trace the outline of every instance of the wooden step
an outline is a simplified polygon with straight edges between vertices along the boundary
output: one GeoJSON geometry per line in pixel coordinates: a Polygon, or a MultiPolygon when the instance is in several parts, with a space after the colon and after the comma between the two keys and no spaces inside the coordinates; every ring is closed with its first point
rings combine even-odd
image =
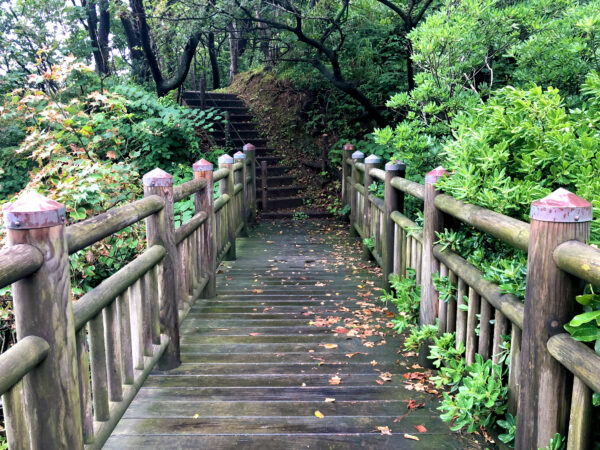
{"type": "MultiPolygon", "coordinates": [[[[271,176],[268,167],[267,169],[267,186],[269,187],[280,186],[284,186],[292,184],[296,178],[295,176],[287,175],[275,175],[271,176]]],[[[257,182],[260,186],[260,181],[262,180],[261,173],[259,170],[257,177],[257,182]]]]}
{"type": "MultiPolygon", "coordinates": [[[[307,197],[278,197],[274,198],[268,198],[268,208],[271,209],[287,208],[291,208],[303,205],[305,200],[307,200],[307,197]]],[[[257,196],[257,204],[260,210],[262,208],[262,199],[257,196]]]]}
{"type": "MultiPolygon", "coordinates": [[[[305,188],[303,186],[295,185],[288,185],[286,186],[268,186],[267,191],[267,196],[269,201],[275,198],[288,197],[292,197],[297,195],[302,192],[305,188]]],[[[262,188],[257,187],[257,196],[262,196],[262,188]]]]}

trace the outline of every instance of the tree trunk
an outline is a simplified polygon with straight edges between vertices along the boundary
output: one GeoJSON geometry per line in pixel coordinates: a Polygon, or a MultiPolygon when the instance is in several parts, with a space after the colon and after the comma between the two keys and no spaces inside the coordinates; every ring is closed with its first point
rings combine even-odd
{"type": "Polygon", "coordinates": [[[407,39],[407,49],[406,62],[407,74],[408,92],[412,91],[415,87],[414,74],[414,70],[413,63],[411,58],[413,53],[411,41],[407,39]]]}
{"type": "Polygon", "coordinates": [[[95,1],[90,1],[85,5],[86,7],[88,30],[93,49],[92,51],[95,63],[95,69],[98,74],[110,74],[108,38],[110,31],[110,17],[108,0],[99,0],[100,18],[98,15],[95,1]]]}
{"type": "Polygon", "coordinates": [[[228,27],[229,44],[230,54],[229,82],[229,84],[233,83],[234,78],[238,71],[239,44],[239,38],[237,29],[237,25],[234,20],[228,27]]]}
{"type": "Polygon", "coordinates": [[[213,90],[221,88],[220,78],[220,74],[217,56],[217,50],[215,44],[215,37],[213,31],[208,33],[207,45],[211,67],[212,73],[212,78],[213,90]]]}

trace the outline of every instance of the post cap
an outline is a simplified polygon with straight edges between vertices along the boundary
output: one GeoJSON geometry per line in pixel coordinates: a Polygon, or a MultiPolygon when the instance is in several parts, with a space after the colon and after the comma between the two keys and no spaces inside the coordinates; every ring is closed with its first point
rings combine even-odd
{"type": "Polygon", "coordinates": [[[547,196],[542,199],[532,202],[531,209],[530,218],[537,221],[566,223],[579,222],[588,222],[592,220],[592,204],[578,196],[563,188],[559,188],[547,196]]]}
{"type": "Polygon", "coordinates": [[[397,160],[395,161],[391,161],[385,164],[385,170],[388,171],[392,171],[405,170],[406,168],[406,164],[401,161],[397,160]]]}
{"type": "Polygon", "coordinates": [[[425,183],[431,184],[435,184],[439,179],[447,175],[448,175],[448,171],[443,167],[442,166],[438,166],[438,167],[432,170],[426,174],[425,179],[425,183]]]}
{"type": "Polygon", "coordinates": [[[365,160],[365,164],[378,164],[381,162],[381,158],[373,154],[370,154],[365,160]]]}
{"type": "Polygon", "coordinates": [[[65,206],[59,202],[49,199],[34,191],[23,193],[14,203],[5,206],[3,210],[5,223],[8,229],[35,229],[51,227],[64,224],[66,218],[65,213],[65,206]]]}
{"type": "Polygon", "coordinates": [[[173,185],[173,177],[169,174],[160,168],[156,168],[151,171],[145,174],[142,179],[144,186],[156,186],[165,187],[173,185]]]}
{"type": "Polygon", "coordinates": [[[358,150],[353,153],[352,154],[352,159],[360,159],[364,158],[364,154],[358,150]]]}
{"type": "Polygon", "coordinates": [[[218,163],[221,164],[231,164],[233,163],[233,159],[230,155],[224,154],[225,155],[221,155],[218,159],[218,163]]]}
{"type": "Polygon", "coordinates": [[[355,146],[351,143],[347,143],[343,145],[343,150],[347,151],[351,151],[355,150],[355,146]]]}
{"type": "Polygon", "coordinates": [[[194,172],[207,171],[213,171],[213,164],[208,161],[204,159],[202,159],[194,163],[192,167],[194,172]]]}
{"type": "Polygon", "coordinates": [[[252,144],[250,143],[248,143],[243,146],[243,150],[244,152],[248,151],[252,151],[255,150],[256,147],[252,144]]]}
{"type": "Polygon", "coordinates": [[[235,153],[233,157],[235,159],[233,160],[242,159],[246,159],[246,155],[243,152],[239,151],[235,153]]]}

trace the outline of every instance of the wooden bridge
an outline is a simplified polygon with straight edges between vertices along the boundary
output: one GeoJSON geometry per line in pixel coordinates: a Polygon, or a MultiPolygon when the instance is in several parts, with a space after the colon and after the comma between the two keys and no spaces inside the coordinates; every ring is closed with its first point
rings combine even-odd
{"type": "Polygon", "coordinates": [[[573,315],[581,281],[600,284],[600,250],[587,245],[592,206],[562,189],[532,205],[531,224],[460,202],[435,190],[435,181],[446,174],[441,168],[427,174],[425,185],[405,180],[403,164],[387,164],[383,171],[376,156],[365,157],[347,144],[344,148],[342,200],[351,206],[351,230],[330,222],[287,222],[249,227],[256,217],[256,177],[254,147],[249,145],[232,157],[223,156],[216,171],[206,160],[194,164],[194,180],[174,187],[171,176],[158,169],[144,175],[144,199],[66,227],[64,206],[35,194],[25,195],[4,210],[9,244],[0,254],[0,287],[12,284],[18,343],[0,357],[0,386],[10,449],[109,448],[261,448],[480,448],[477,440],[452,432],[438,418],[428,384],[410,382],[427,358],[402,354],[399,339],[387,332],[390,312],[377,299],[390,274],[404,276],[411,267],[422,285],[421,324],[438,324],[439,330],[456,332],[457,342],[465,342],[467,363],[477,354],[496,359],[505,335],[510,335],[509,375],[510,409],[518,414],[516,448],[525,449],[545,447],[556,431],[568,436],[568,448],[586,449],[590,446],[593,392],[600,392],[600,356],[562,331],[562,327],[573,315]],[[458,255],[435,245],[435,233],[460,220],[529,253],[526,303],[501,291],[458,255]],[[146,225],[146,248],[137,257],[73,304],[69,288],[69,256],[143,219],[146,225]],[[421,233],[411,233],[416,224],[404,215],[404,195],[424,200],[425,225],[421,233]],[[457,301],[441,302],[431,280],[436,272],[448,276],[457,287],[457,301]],[[176,229],[173,223],[173,203],[194,196],[196,215],[176,229]],[[385,183],[385,200],[365,194],[374,179],[385,183]],[[362,249],[348,234],[363,237],[362,249]],[[213,199],[214,182],[219,182],[219,198],[213,199]]]}

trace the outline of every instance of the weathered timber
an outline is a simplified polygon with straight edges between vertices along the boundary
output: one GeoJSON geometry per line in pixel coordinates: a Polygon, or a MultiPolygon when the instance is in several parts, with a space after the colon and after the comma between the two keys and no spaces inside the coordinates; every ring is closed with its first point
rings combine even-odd
{"type": "MultiPolygon", "coordinates": [[[[79,392],[79,384],[77,372],[77,354],[69,280],[69,257],[64,225],[65,219],[65,207],[36,193],[29,193],[23,195],[14,203],[4,209],[5,219],[9,246],[24,244],[38,248],[45,261],[36,272],[15,282],[12,286],[16,329],[20,339],[33,335],[44,339],[49,345],[48,355],[40,365],[23,379],[24,403],[26,407],[28,434],[33,448],[57,449],[62,448],[79,448],[83,447],[79,392]]],[[[9,446],[14,446],[15,442],[9,442],[9,446]]]]}
{"type": "Polygon", "coordinates": [[[200,211],[195,214],[190,220],[183,224],[175,230],[175,243],[178,245],[185,239],[202,225],[208,218],[208,214],[204,211],[200,211]]]}
{"type": "Polygon", "coordinates": [[[78,223],[71,225],[66,228],[66,236],[70,255],[71,254],[113,234],[147,217],[160,211],[164,206],[164,200],[158,196],[149,196],[126,205],[112,209],[105,213],[93,217],[78,223]]]}
{"type": "MultiPolygon", "coordinates": [[[[481,300],[479,295],[470,285],[468,288],[468,310],[466,334],[466,351],[465,356],[467,365],[472,364],[475,360],[475,355],[477,352],[477,337],[476,333],[477,323],[477,316],[479,315],[480,307],[480,302],[481,300]]],[[[441,267],[440,269],[440,276],[441,274],[441,267]]],[[[515,326],[513,329],[517,329],[515,326]]]]}
{"type": "Polygon", "coordinates": [[[350,198],[351,184],[348,183],[348,178],[350,178],[352,165],[348,163],[348,159],[351,159],[351,156],[355,149],[354,145],[350,143],[346,143],[342,148],[342,178],[341,197],[342,205],[346,205],[350,204],[350,198]]]}
{"type": "Polygon", "coordinates": [[[228,170],[228,176],[219,182],[220,192],[221,196],[228,195],[232,198],[224,213],[225,221],[220,224],[225,226],[225,235],[228,243],[230,243],[230,246],[223,256],[224,260],[236,260],[236,246],[235,223],[235,213],[236,215],[234,197],[234,177],[233,158],[228,155],[221,155],[218,161],[220,170],[224,169],[228,170]]]}
{"type": "Polygon", "coordinates": [[[575,276],[595,285],[600,285],[600,249],[589,246],[582,242],[572,240],[560,244],[555,250],[553,254],[554,261],[559,268],[575,276]]]}
{"type": "Polygon", "coordinates": [[[548,339],[563,330],[563,326],[574,316],[576,304],[575,296],[579,291],[579,280],[558,268],[553,259],[553,253],[558,246],[566,241],[575,240],[585,242],[589,237],[592,208],[591,204],[563,189],[559,189],[543,199],[532,203],[525,305],[525,318],[522,337],[522,360],[517,428],[515,443],[516,448],[537,448],[546,446],[556,432],[565,434],[568,426],[569,400],[569,372],[545,349],[548,339]]]}
{"type": "MultiPolygon", "coordinates": [[[[371,174],[371,169],[376,169],[382,160],[376,155],[371,155],[365,158],[364,167],[364,176],[363,183],[364,190],[363,197],[364,201],[363,208],[363,239],[373,238],[375,238],[370,231],[371,222],[370,217],[370,210],[371,202],[369,199],[369,188],[373,181],[373,178],[371,174]]],[[[363,260],[369,260],[374,256],[366,242],[363,240],[362,247],[362,256],[363,260]]],[[[355,165],[358,167],[358,163],[355,165]]]]}
{"type": "Polygon", "coordinates": [[[522,250],[528,251],[529,233],[529,224],[493,211],[474,205],[461,202],[448,195],[442,194],[435,199],[435,204],[437,208],[467,224],[469,224],[482,231],[491,234],[502,241],[522,250]]]}
{"type": "Polygon", "coordinates": [[[576,341],[569,335],[565,333],[553,335],[547,342],[547,348],[552,357],[565,367],[576,376],[580,378],[584,383],[594,391],[600,393],[600,355],[598,355],[586,345],[580,342],[576,341]]]}
{"type": "Polygon", "coordinates": [[[433,249],[436,239],[436,232],[443,232],[443,215],[436,207],[434,202],[439,193],[435,187],[435,182],[448,173],[443,167],[439,167],[427,173],[426,177],[424,191],[424,212],[422,269],[424,273],[421,285],[420,325],[435,324],[438,294],[433,284],[433,275],[439,271],[439,262],[434,256],[433,249]]]}
{"type": "Polygon", "coordinates": [[[385,170],[383,170],[378,168],[374,168],[369,170],[369,175],[373,178],[371,179],[376,179],[380,181],[385,182],[385,170]]]}
{"type": "Polygon", "coordinates": [[[592,431],[591,428],[593,410],[592,399],[592,392],[586,384],[578,377],[574,377],[569,422],[567,450],[584,450],[590,448],[592,443],[591,438],[592,431]]]}
{"type": "Polygon", "coordinates": [[[102,283],[79,299],[73,306],[74,321],[76,330],[80,329],[118,296],[125,292],[127,288],[135,283],[145,273],[155,265],[159,263],[165,255],[165,249],[160,245],[154,245],[128,264],[111,276],[103,281],[102,283]]]}
{"type": "Polygon", "coordinates": [[[395,223],[391,216],[394,211],[404,212],[404,197],[403,193],[396,191],[391,185],[391,180],[397,176],[404,177],[406,168],[406,165],[398,161],[385,165],[385,174],[384,181],[385,185],[384,196],[384,217],[382,243],[383,283],[385,289],[389,290],[389,278],[394,270],[394,256],[396,253],[395,248],[395,223]]]}
{"type": "Polygon", "coordinates": [[[352,153],[350,164],[351,164],[351,183],[349,184],[350,208],[351,208],[350,215],[350,232],[351,236],[360,236],[361,231],[358,231],[359,199],[360,199],[359,194],[358,187],[362,187],[362,174],[356,165],[364,161],[364,154],[358,150],[352,153]]]}
{"type": "Polygon", "coordinates": [[[164,199],[165,205],[162,211],[151,216],[146,219],[146,230],[148,246],[160,245],[164,246],[165,254],[162,261],[162,276],[160,282],[160,319],[161,333],[169,336],[169,344],[159,361],[159,369],[166,370],[176,367],[180,364],[179,335],[177,288],[181,283],[176,272],[177,260],[177,251],[174,238],[173,211],[173,177],[160,169],[155,169],[143,176],[144,196],[157,195],[164,199]]]}
{"type": "Polygon", "coordinates": [[[261,163],[261,200],[262,200],[261,204],[264,211],[268,210],[268,184],[267,186],[268,181],[267,162],[263,160],[261,163]]]}
{"type": "Polygon", "coordinates": [[[31,335],[24,338],[12,347],[0,355],[0,396],[6,392],[47,357],[49,350],[49,345],[45,340],[39,337],[31,335]]]}
{"type": "Polygon", "coordinates": [[[106,345],[108,384],[110,401],[117,402],[122,400],[122,369],[121,365],[122,359],[120,353],[120,342],[119,319],[117,313],[117,302],[113,301],[103,310],[104,320],[104,340],[106,345]]]}
{"type": "Polygon", "coordinates": [[[9,446],[10,450],[29,450],[33,448],[29,434],[29,429],[27,421],[27,409],[25,405],[25,397],[23,385],[23,380],[20,380],[6,392],[2,396],[2,401],[4,420],[4,427],[6,431],[6,440],[9,446]]]}
{"type": "Polygon", "coordinates": [[[424,200],[425,193],[425,189],[424,185],[417,183],[413,182],[402,177],[396,177],[391,180],[391,184],[394,188],[412,196],[421,200],[424,200]]]}
{"type": "Polygon", "coordinates": [[[213,178],[213,182],[217,182],[229,176],[229,169],[225,168],[219,168],[218,170],[214,171],[213,178]]]}
{"type": "Polygon", "coordinates": [[[173,187],[173,201],[177,202],[186,198],[200,191],[206,187],[206,181],[201,179],[194,179],[192,180],[173,187]]]}
{"type": "MultiPolygon", "coordinates": [[[[216,245],[215,217],[216,205],[213,208],[213,164],[205,160],[201,160],[193,164],[194,177],[200,179],[205,179],[207,182],[207,186],[204,192],[196,195],[195,200],[195,209],[196,213],[203,212],[207,214],[207,219],[201,230],[202,235],[201,238],[203,246],[201,250],[200,259],[200,270],[203,276],[207,278],[207,283],[203,292],[205,298],[210,298],[214,297],[216,288],[215,278],[216,266],[216,245]]],[[[254,149],[246,149],[247,154],[254,154],[254,149]]]]}
{"type": "MultiPolygon", "coordinates": [[[[418,228],[417,224],[402,214],[398,211],[394,211],[391,215],[392,220],[401,227],[405,230],[412,228],[418,228]]],[[[412,235],[417,241],[422,243],[423,235],[422,231],[412,233],[412,235]]]]}
{"type": "Polygon", "coordinates": [[[132,384],[134,375],[131,333],[131,321],[130,310],[129,291],[126,290],[116,298],[117,310],[117,314],[119,319],[120,347],[121,345],[120,352],[122,360],[122,366],[123,384],[132,384]]]}
{"type": "Polygon", "coordinates": [[[109,419],[109,402],[105,344],[104,337],[104,327],[102,313],[90,320],[88,324],[91,364],[92,390],[94,417],[96,421],[105,421],[109,419]]]}
{"type": "Polygon", "coordinates": [[[248,237],[248,227],[247,229],[248,222],[249,200],[248,196],[249,192],[248,187],[248,183],[246,182],[247,174],[246,155],[242,152],[238,152],[234,154],[234,161],[240,161],[236,164],[241,164],[242,166],[241,170],[236,172],[234,181],[235,181],[234,193],[242,192],[240,209],[237,213],[242,215],[238,218],[241,222],[242,225],[239,234],[243,237],[248,237]]]}
{"type": "Polygon", "coordinates": [[[442,246],[438,245],[434,247],[434,254],[437,259],[445,264],[460,277],[481,296],[483,297],[497,309],[501,310],[503,314],[507,316],[510,321],[523,329],[524,306],[522,302],[514,295],[502,293],[499,287],[495,284],[484,279],[482,273],[476,268],[454,252],[448,250],[442,251],[442,246]]]}
{"type": "Polygon", "coordinates": [[[518,406],[519,386],[522,361],[521,360],[521,351],[522,331],[517,327],[513,325],[511,328],[510,355],[509,373],[508,380],[508,409],[514,416],[517,412],[518,406]]]}
{"type": "Polygon", "coordinates": [[[456,318],[456,345],[457,349],[460,343],[466,344],[467,320],[467,311],[464,310],[464,306],[466,305],[465,298],[468,291],[468,286],[463,279],[459,277],[458,282],[456,298],[457,309],[456,318]]]}
{"type": "Polygon", "coordinates": [[[255,146],[249,143],[244,145],[243,150],[247,157],[248,166],[249,174],[251,179],[250,184],[249,200],[250,220],[252,223],[256,222],[257,212],[257,202],[256,195],[257,191],[256,184],[256,153],[255,146]]]}
{"type": "Polygon", "coordinates": [[[492,306],[485,296],[481,296],[480,311],[480,324],[478,348],[477,353],[481,355],[484,360],[488,360],[490,355],[491,335],[492,333],[490,320],[492,320],[492,306]]]}
{"type": "Polygon", "coordinates": [[[6,247],[0,250],[0,287],[6,286],[14,282],[35,272],[43,263],[43,255],[37,248],[29,245],[21,244],[10,247],[6,247]]]}
{"type": "Polygon", "coordinates": [[[230,196],[226,194],[220,197],[214,201],[214,210],[215,214],[217,212],[225,206],[230,200],[230,196]]]}
{"type": "MultiPolygon", "coordinates": [[[[442,299],[443,298],[438,298],[438,334],[441,335],[445,333],[447,328],[447,302],[442,299]]],[[[440,264],[439,274],[441,278],[448,276],[448,268],[442,261],[440,264]]]]}
{"type": "Polygon", "coordinates": [[[504,342],[503,336],[508,333],[509,325],[507,318],[499,309],[496,309],[494,316],[494,329],[492,341],[492,360],[494,364],[499,364],[502,351],[502,345],[504,342]]]}
{"type": "Polygon", "coordinates": [[[83,437],[84,444],[93,441],[94,431],[94,423],[92,402],[91,383],[90,361],[89,348],[87,337],[87,329],[83,328],[76,333],[77,344],[78,369],[79,391],[83,437]]]}
{"type": "MultiPolygon", "coordinates": [[[[369,199],[369,203],[377,209],[382,212],[384,212],[385,205],[384,204],[384,200],[372,194],[369,194],[368,199],[369,199]]],[[[373,224],[373,222],[370,218],[369,222],[373,224]]],[[[374,237],[375,236],[373,232],[371,233],[374,237]]],[[[373,214],[372,210],[370,214],[373,214]]]]}

